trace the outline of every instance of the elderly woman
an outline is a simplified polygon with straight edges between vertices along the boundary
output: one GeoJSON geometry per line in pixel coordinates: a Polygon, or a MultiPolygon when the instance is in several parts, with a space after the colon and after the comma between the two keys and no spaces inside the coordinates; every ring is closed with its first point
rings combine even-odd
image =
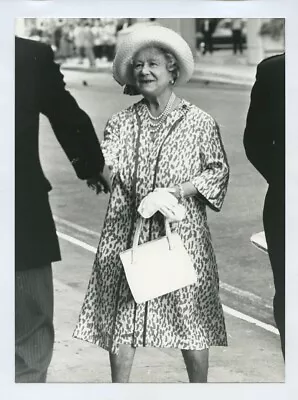
{"type": "Polygon", "coordinates": [[[109,351],[112,377],[112,382],[128,382],[136,347],[181,348],[190,382],[206,382],[208,370],[208,353],[210,346],[227,346],[227,340],[223,312],[219,297],[219,284],[217,267],[206,217],[206,205],[216,211],[220,211],[227,188],[229,169],[217,125],[213,118],[201,109],[176,95],[173,90],[179,84],[187,82],[191,77],[194,66],[193,56],[187,43],[175,32],[164,27],[154,25],[133,30],[124,37],[117,51],[114,63],[114,78],[131,93],[143,95],[142,100],[111,117],[106,126],[102,145],[106,162],[110,166],[112,175],[112,191],[92,274],[74,337],[91,342],[109,351]],[[178,232],[193,262],[197,275],[197,283],[138,305],[132,297],[120,259],[119,253],[131,247],[141,202],[145,214],[154,214],[146,219],[142,227],[140,242],[153,240],[164,235],[164,216],[171,218],[173,230],[178,232]],[[181,221],[175,220],[174,195],[185,208],[185,218],[181,221]],[[161,196],[152,200],[152,191],[160,192],[161,196]]]}

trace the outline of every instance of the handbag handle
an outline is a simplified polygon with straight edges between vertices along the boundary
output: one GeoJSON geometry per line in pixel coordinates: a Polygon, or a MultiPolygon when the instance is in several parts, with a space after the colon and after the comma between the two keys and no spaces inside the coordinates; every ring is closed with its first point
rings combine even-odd
{"type": "MultiPolygon", "coordinates": [[[[135,235],[134,233],[133,244],[131,254],[131,263],[135,262],[134,261],[138,246],[141,231],[143,224],[143,218],[140,217],[137,221],[135,235]]],[[[167,218],[164,218],[165,224],[166,236],[168,240],[169,248],[169,250],[173,250],[174,247],[172,234],[169,221],[167,218]]]]}

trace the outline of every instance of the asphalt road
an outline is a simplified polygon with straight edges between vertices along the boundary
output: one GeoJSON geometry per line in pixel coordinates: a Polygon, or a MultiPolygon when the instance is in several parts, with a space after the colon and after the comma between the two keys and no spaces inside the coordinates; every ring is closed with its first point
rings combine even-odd
{"type": "MultiPolygon", "coordinates": [[[[266,362],[270,363],[272,357],[272,380],[263,378],[263,381],[282,381],[283,367],[280,356],[278,336],[273,332],[262,327],[263,322],[274,331],[271,304],[274,291],[271,271],[267,255],[253,247],[250,242],[250,236],[254,233],[262,230],[262,210],[266,184],[246,159],[242,143],[243,133],[249,100],[249,91],[222,86],[202,86],[198,84],[191,84],[177,90],[177,94],[193,102],[216,118],[221,128],[222,137],[231,169],[231,174],[228,193],[221,213],[208,212],[208,217],[218,262],[221,285],[221,295],[228,318],[231,322],[233,334],[243,334],[236,329],[243,315],[248,318],[246,332],[258,332],[254,349],[261,347],[267,354],[266,362]],[[254,325],[255,319],[261,324],[258,328],[254,325]],[[251,316],[254,320],[249,322],[251,316]]],[[[97,246],[108,200],[107,194],[96,196],[85,184],[77,179],[65,155],[61,149],[46,119],[42,118],[40,146],[42,163],[45,173],[54,187],[50,196],[53,213],[56,217],[57,229],[61,234],[61,245],[63,262],[55,264],[54,269],[55,281],[76,292],[81,301],[86,288],[93,261],[93,253],[97,246]],[[74,243],[73,238],[81,241],[74,243]]],[[[83,109],[90,115],[100,139],[107,119],[114,113],[137,99],[122,95],[120,87],[106,74],[95,74],[67,71],[65,77],[69,89],[83,109]]]]}

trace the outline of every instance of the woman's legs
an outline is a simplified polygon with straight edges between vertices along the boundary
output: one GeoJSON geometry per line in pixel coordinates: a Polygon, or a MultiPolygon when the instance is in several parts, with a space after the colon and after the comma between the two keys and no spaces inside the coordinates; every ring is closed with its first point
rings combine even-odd
{"type": "MultiPolygon", "coordinates": [[[[186,367],[190,383],[206,383],[207,379],[209,362],[209,349],[205,349],[203,350],[182,350],[182,353],[186,367]]],[[[110,360],[112,380],[113,383],[128,383],[130,375],[136,349],[128,345],[120,345],[118,356],[110,353],[110,360]]]]}
{"type": "Polygon", "coordinates": [[[110,357],[111,372],[112,378],[112,383],[127,383],[129,380],[131,370],[136,349],[128,345],[120,345],[119,354],[117,355],[109,353],[110,357]]]}
{"type": "Polygon", "coordinates": [[[207,381],[208,370],[209,362],[209,349],[202,350],[182,350],[182,353],[186,367],[190,383],[206,383],[207,381]]]}

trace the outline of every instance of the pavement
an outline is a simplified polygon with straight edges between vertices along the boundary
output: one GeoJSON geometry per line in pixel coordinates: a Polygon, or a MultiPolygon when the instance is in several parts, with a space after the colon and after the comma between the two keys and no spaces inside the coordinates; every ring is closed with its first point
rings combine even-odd
{"type": "MultiPolygon", "coordinates": [[[[197,54],[194,73],[191,80],[193,82],[214,83],[234,85],[250,88],[254,82],[256,70],[256,66],[247,64],[245,51],[242,55],[235,55],[229,50],[222,50],[209,54],[203,55],[200,53],[197,54]]],[[[95,67],[90,67],[86,59],[83,64],[79,64],[78,59],[74,58],[61,63],[61,69],[63,70],[82,71],[92,73],[111,73],[112,69],[112,63],[110,62],[98,60],[95,67]]]]}

